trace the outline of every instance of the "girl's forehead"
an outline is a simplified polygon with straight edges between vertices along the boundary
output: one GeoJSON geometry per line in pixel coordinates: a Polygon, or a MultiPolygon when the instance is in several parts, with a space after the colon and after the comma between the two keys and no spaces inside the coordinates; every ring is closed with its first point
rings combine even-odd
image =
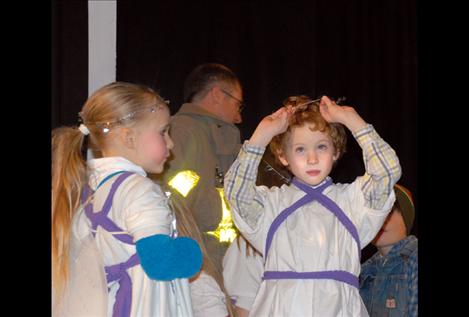
{"type": "Polygon", "coordinates": [[[168,124],[170,121],[170,112],[168,108],[166,107],[162,108],[160,108],[155,114],[155,120],[164,125],[168,124]]]}
{"type": "Polygon", "coordinates": [[[141,125],[146,126],[163,126],[169,124],[170,120],[170,113],[168,108],[166,107],[160,107],[155,111],[150,113],[144,117],[142,119],[140,123],[141,125]]]}

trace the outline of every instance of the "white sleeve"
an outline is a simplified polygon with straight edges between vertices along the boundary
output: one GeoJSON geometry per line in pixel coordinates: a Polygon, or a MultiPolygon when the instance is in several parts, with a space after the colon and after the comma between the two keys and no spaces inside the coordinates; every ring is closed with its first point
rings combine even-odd
{"type": "Polygon", "coordinates": [[[250,250],[249,256],[246,255],[246,243],[244,239],[237,238],[240,242],[238,247],[237,239],[232,243],[225,254],[223,262],[223,274],[225,287],[229,295],[235,302],[234,304],[239,307],[250,310],[262,281],[262,277],[264,270],[264,265],[262,256],[250,250]]]}
{"type": "Polygon", "coordinates": [[[355,211],[357,221],[356,225],[358,232],[362,249],[366,247],[374,238],[377,234],[382,226],[393,206],[395,201],[395,195],[394,191],[390,192],[390,193],[386,200],[382,201],[379,208],[373,208],[368,205],[363,198],[364,196],[362,193],[360,183],[362,182],[357,182],[356,191],[357,192],[356,196],[361,198],[353,200],[353,207],[355,211]]]}
{"type": "Polygon", "coordinates": [[[130,178],[121,185],[116,193],[116,197],[122,197],[123,209],[123,218],[127,232],[137,241],[142,238],[157,234],[170,234],[170,229],[172,218],[172,214],[168,204],[168,200],[166,196],[159,186],[149,179],[139,175],[131,176],[130,178]]]}
{"type": "Polygon", "coordinates": [[[224,317],[228,316],[228,313],[225,302],[225,296],[220,288],[214,278],[202,271],[195,281],[190,282],[191,295],[194,317],[204,317],[208,316],[213,317],[224,317]]]}
{"type": "Polygon", "coordinates": [[[394,191],[391,192],[386,200],[381,204],[380,208],[372,208],[366,200],[362,190],[364,178],[362,177],[358,177],[355,181],[349,184],[336,184],[336,197],[329,197],[338,203],[356,227],[359,236],[361,247],[362,249],[367,246],[376,235],[380,229],[388,214],[392,208],[395,200],[395,195],[394,191]]]}

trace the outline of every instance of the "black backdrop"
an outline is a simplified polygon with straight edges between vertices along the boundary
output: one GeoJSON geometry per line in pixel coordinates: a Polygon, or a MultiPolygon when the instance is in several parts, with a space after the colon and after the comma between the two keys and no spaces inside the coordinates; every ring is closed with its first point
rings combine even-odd
{"type": "Polygon", "coordinates": [[[78,114],[88,95],[88,14],[87,1],[79,0],[66,1],[54,0],[51,3],[51,81],[52,85],[51,94],[51,122],[52,128],[63,125],[72,125],[77,123],[78,114]]]}
{"type": "MultiPolygon", "coordinates": [[[[347,96],[347,104],[354,106],[365,120],[373,124],[381,136],[393,146],[399,157],[404,172],[400,182],[412,190],[416,199],[417,217],[413,232],[418,233],[417,98],[417,23],[416,0],[356,0],[342,1],[332,0],[297,2],[237,1],[129,1],[117,0],[117,80],[144,83],[154,88],[171,101],[171,112],[175,114],[182,102],[182,87],[185,76],[197,65],[204,62],[218,62],[226,65],[235,71],[242,81],[247,108],[243,112],[243,122],[240,126],[243,140],[248,138],[261,118],[277,109],[288,95],[305,94],[315,97],[325,94],[334,97],[347,96]]],[[[54,1],[52,7],[52,128],[64,124],[76,124],[77,113],[87,97],[87,1],[54,1]]],[[[364,171],[360,150],[349,134],[348,151],[331,174],[335,182],[349,182],[364,171]]]]}
{"type": "MultiPolygon", "coordinates": [[[[353,105],[365,120],[373,124],[382,137],[396,149],[403,168],[403,175],[400,182],[411,189],[417,198],[417,28],[416,1],[403,0],[383,1],[352,0],[348,1],[334,1],[282,2],[244,1],[235,3],[226,1],[163,1],[151,2],[117,1],[117,79],[143,83],[158,89],[163,96],[170,99],[172,113],[177,111],[182,101],[182,87],[185,76],[197,65],[204,62],[219,62],[230,67],[239,75],[244,87],[244,98],[247,104],[240,127],[243,139],[248,138],[262,117],[277,109],[288,95],[305,94],[315,97],[324,94],[334,97],[347,96],[347,104],[353,105]]],[[[348,152],[341,160],[332,175],[336,182],[349,182],[364,171],[360,150],[349,134],[348,152]]],[[[417,233],[417,224],[412,232],[417,233]]]]}

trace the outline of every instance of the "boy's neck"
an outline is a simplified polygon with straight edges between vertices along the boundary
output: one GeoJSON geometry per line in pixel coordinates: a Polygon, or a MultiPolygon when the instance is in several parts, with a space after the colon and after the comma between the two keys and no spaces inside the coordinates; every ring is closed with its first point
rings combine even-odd
{"type": "Polygon", "coordinates": [[[383,257],[387,256],[389,252],[395,244],[396,243],[384,246],[378,248],[378,250],[383,257]]]}
{"type": "Polygon", "coordinates": [[[378,250],[382,256],[386,257],[394,246],[398,243],[402,241],[402,240],[406,238],[406,236],[405,236],[400,239],[401,240],[396,241],[393,243],[386,245],[382,245],[384,246],[377,247],[378,250]]]}

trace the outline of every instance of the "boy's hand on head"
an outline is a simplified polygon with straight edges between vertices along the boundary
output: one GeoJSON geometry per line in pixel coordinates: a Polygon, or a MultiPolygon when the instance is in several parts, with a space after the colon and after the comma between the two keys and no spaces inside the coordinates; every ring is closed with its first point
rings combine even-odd
{"type": "Polygon", "coordinates": [[[267,146],[273,137],[286,131],[288,127],[289,119],[293,111],[292,106],[282,107],[272,114],[264,117],[257,127],[249,141],[249,145],[260,146],[264,147],[267,146]]]}
{"type": "Polygon", "coordinates": [[[349,130],[353,132],[365,126],[366,122],[360,117],[353,107],[347,106],[341,105],[343,106],[338,105],[333,101],[332,101],[326,96],[322,96],[319,107],[321,114],[326,121],[332,123],[334,122],[344,124],[349,130]]]}
{"type": "Polygon", "coordinates": [[[345,106],[341,106],[337,105],[335,101],[333,101],[329,98],[327,96],[323,96],[321,99],[319,106],[320,112],[324,119],[328,122],[336,122],[341,123],[344,118],[344,114],[346,110],[351,111],[349,110],[353,110],[353,108],[345,106]]]}

